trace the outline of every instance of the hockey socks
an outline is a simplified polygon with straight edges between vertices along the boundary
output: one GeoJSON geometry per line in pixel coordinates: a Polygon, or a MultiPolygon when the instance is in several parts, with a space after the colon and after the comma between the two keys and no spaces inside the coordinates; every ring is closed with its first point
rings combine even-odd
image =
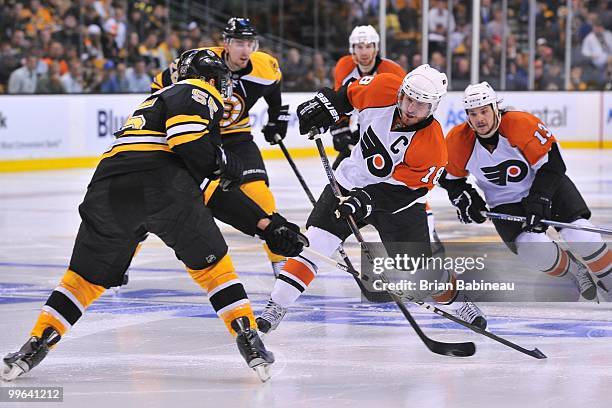
{"type": "Polygon", "coordinates": [[[41,337],[44,330],[48,327],[52,327],[62,336],[75,324],[82,315],[87,307],[102,295],[105,290],[102,286],[95,285],[89,282],[72,270],[68,269],[62,278],[59,284],[54,290],[43,307],[34,327],[31,332],[31,336],[41,337]]]}
{"type": "Polygon", "coordinates": [[[187,269],[192,278],[208,293],[208,297],[210,302],[217,314],[224,322],[232,335],[236,335],[235,330],[231,327],[231,322],[237,318],[243,316],[249,317],[250,327],[255,327],[255,318],[247,295],[243,285],[236,273],[233,264],[229,255],[225,255],[219,262],[207,268],[200,270],[187,269]]]}

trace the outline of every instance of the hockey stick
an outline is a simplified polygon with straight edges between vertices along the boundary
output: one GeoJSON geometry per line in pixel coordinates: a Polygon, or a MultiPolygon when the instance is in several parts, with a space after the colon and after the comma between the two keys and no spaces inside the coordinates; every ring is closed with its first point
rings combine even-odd
{"type": "MultiPolygon", "coordinates": [[[[387,302],[392,300],[384,293],[372,292],[368,291],[363,285],[363,284],[359,278],[359,273],[356,271],[341,244],[338,248],[338,251],[343,259],[347,267],[356,273],[352,273],[358,286],[367,300],[371,302],[387,302]]],[[[289,164],[314,208],[316,203],[316,199],[307,185],[304,179],[279,135],[276,135],[275,139],[282,151],[289,164]]]]}
{"type": "Polygon", "coordinates": [[[298,180],[309,199],[313,206],[316,202],[315,198],[306,183],[298,169],[290,154],[279,135],[275,135],[276,142],[281,149],[284,155],[298,180]]]}
{"type": "MultiPolygon", "coordinates": [[[[474,342],[452,343],[442,342],[431,339],[423,332],[398,295],[392,292],[387,291],[413,329],[429,350],[437,354],[449,356],[466,357],[475,354],[476,349],[474,342]]],[[[309,131],[309,138],[314,139],[325,171],[331,186],[333,192],[336,197],[341,197],[341,191],[333,173],[322,142],[316,129],[309,131]]],[[[370,262],[373,262],[373,257],[366,244],[353,217],[350,215],[347,219],[348,225],[360,244],[362,250],[370,262]]],[[[388,283],[386,276],[381,272],[380,277],[382,281],[388,283]]]]}
{"type": "MultiPolygon", "coordinates": [[[[415,303],[431,312],[435,313],[467,328],[477,333],[481,334],[518,351],[528,355],[537,359],[543,359],[548,358],[539,349],[535,348],[533,350],[529,350],[522,347],[505,339],[471,324],[466,322],[450,313],[408,295],[404,292],[398,291],[394,291],[388,290],[401,298],[415,303]]],[[[328,264],[337,268],[338,269],[356,276],[347,267],[331,258],[317,252],[305,246],[304,250],[310,254],[319,258],[328,264]]],[[[364,275],[363,277],[366,282],[370,278],[364,275]]]]}
{"type": "MultiPolygon", "coordinates": [[[[604,228],[598,227],[592,227],[579,225],[575,225],[570,223],[559,222],[550,220],[541,220],[540,222],[546,225],[561,228],[567,228],[576,230],[580,230],[597,233],[603,234],[612,235],[612,230],[604,228]]],[[[518,216],[507,214],[483,211],[482,214],[487,217],[491,219],[496,219],[515,222],[525,222],[526,217],[522,216],[518,216]]]]}

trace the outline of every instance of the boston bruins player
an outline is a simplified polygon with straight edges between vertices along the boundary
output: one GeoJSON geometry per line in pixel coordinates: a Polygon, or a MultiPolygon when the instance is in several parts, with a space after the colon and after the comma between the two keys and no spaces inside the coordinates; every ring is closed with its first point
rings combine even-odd
{"type": "MultiPolygon", "coordinates": [[[[554,277],[571,276],[585,299],[595,299],[597,291],[589,272],[567,252],[562,249],[545,234],[546,227],[540,223],[540,219],[549,219],[581,225],[589,225],[590,210],[574,184],[565,173],[566,167],[554,136],[544,123],[528,112],[508,110],[500,110],[496,93],[487,81],[466,87],[463,102],[468,121],[454,127],[447,136],[449,159],[445,174],[439,184],[446,189],[452,203],[457,209],[459,220],[464,223],[482,223],[487,219],[480,213],[490,206],[491,211],[528,217],[525,225],[509,221],[493,220],[496,230],[508,247],[528,265],[554,277]],[[484,200],[465,178],[470,174],[474,177],[478,186],[484,193],[484,200]]],[[[560,229],[560,235],[567,243],[572,252],[583,258],[588,268],[608,290],[612,285],[612,254],[599,234],[571,229],[560,229]]]]}
{"type": "MultiPolygon", "coordinates": [[[[276,59],[266,53],[258,51],[257,31],[246,18],[231,18],[223,30],[224,46],[208,48],[223,59],[230,69],[234,87],[232,95],[224,99],[225,107],[224,116],[220,123],[221,135],[225,149],[239,156],[244,164],[244,178],[240,188],[268,214],[274,213],[276,209],[275,200],[268,186],[268,179],[261,153],[253,138],[249,121],[249,110],[262,96],[268,104],[268,122],[263,129],[263,133],[268,143],[275,144],[278,136],[282,139],[286,136],[289,117],[288,106],[281,106],[281,73],[276,59]]],[[[252,221],[245,218],[246,214],[237,213],[232,206],[229,196],[217,188],[217,183],[212,183],[205,189],[205,200],[208,206],[213,212],[214,217],[244,232],[244,225],[252,221]]],[[[173,63],[170,67],[156,76],[152,85],[152,92],[176,82],[176,67],[173,63]]],[[[285,258],[272,252],[268,246],[264,244],[264,248],[272,264],[273,270],[276,276],[284,265],[285,258]]]]}
{"type": "MultiPolygon", "coordinates": [[[[79,210],[82,220],[74,246],[69,268],[45,304],[31,332],[31,337],[20,350],[4,357],[3,379],[11,380],[35,367],[79,319],[85,311],[105,290],[120,283],[139,242],[149,232],[158,235],[185,265],[189,274],[208,294],[212,306],[236,339],[240,351],[250,367],[256,369],[264,381],[268,377],[267,368],[274,360],[257,335],[253,313],[243,285],[234,270],[224,239],[214,221],[209,209],[202,203],[200,186],[214,179],[233,196],[236,204],[255,214],[265,214],[237,188],[241,181],[242,167],[239,159],[220,145],[219,124],[223,110],[221,94],[230,89],[229,72],[223,61],[209,50],[184,52],[179,61],[177,83],[151,95],[139,105],[120,130],[111,148],[102,156],[79,210]]],[[[297,227],[270,217],[251,227],[273,244],[281,235],[293,232],[297,227]]],[[[290,238],[298,254],[302,244],[290,238]]]]}
{"type": "MultiPolygon", "coordinates": [[[[298,106],[300,133],[304,134],[314,127],[323,131],[337,120],[340,114],[358,109],[360,118],[360,142],[334,172],[345,197],[340,203],[327,184],[308,219],[306,234],[310,242],[310,248],[330,258],[342,242],[352,233],[344,218],[351,214],[360,226],[369,224],[375,227],[384,243],[411,243],[416,253],[410,256],[431,256],[431,251],[425,207],[426,196],[442,173],[447,161],[446,145],[440,124],[434,119],[433,114],[447,89],[447,77],[428,65],[421,65],[403,78],[389,73],[367,76],[340,88],[338,93],[326,87],[312,99],[298,106]],[[337,212],[341,218],[333,216],[337,212]]],[[[261,316],[257,320],[259,329],[264,333],[277,328],[287,309],[313,281],[317,272],[316,261],[301,255],[289,259],[275,283],[270,299],[261,316]]],[[[459,300],[454,289],[433,294],[434,301],[452,304],[460,317],[481,327],[486,327],[486,320],[475,304],[465,301],[463,294],[459,300]]],[[[443,278],[449,283],[454,277],[447,272],[443,278]]],[[[387,247],[388,256],[393,257],[394,248],[387,247]]]]}

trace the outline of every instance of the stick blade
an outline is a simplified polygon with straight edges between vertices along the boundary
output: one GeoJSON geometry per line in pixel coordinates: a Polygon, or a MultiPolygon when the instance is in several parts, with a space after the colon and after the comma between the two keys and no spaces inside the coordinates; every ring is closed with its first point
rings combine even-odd
{"type": "Polygon", "coordinates": [[[476,346],[473,342],[453,343],[444,343],[433,341],[426,345],[431,351],[437,354],[454,357],[469,357],[475,354],[476,350],[476,346]]]}
{"type": "Polygon", "coordinates": [[[537,348],[534,348],[536,349],[530,351],[530,353],[528,354],[537,359],[547,359],[547,356],[541,351],[537,348]]]}

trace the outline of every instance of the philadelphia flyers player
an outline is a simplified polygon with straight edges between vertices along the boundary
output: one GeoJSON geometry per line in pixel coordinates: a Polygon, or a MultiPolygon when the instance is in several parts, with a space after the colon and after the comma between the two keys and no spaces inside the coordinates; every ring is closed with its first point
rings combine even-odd
{"type": "MultiPolygon", "coordinates": [[[[335,66],[334,77],[334,88],[337,92],[342,86],[366,76],[374,75],[378,73],[392,73],[403,78],[407,74],[398,64],[388,59],[379,57],[379,35],[372,25],[355,26],[349,38],[349,54],[340,58],[335,66]]],[[[351,131],[348,116],[343,116],[342,120],[330,127],[334,147],[339,153],[333,165],[334,170],[343,159],[349,156],[352,147],[356,145],[359,139],[359,130],[351,131]]]]}
{"type": "Polygon", "coordinates": [[[589,271],[545,234],[546,226],[540,223],[543,218],[589,226],[590,210],[574,184],[566,174],[566,166],[554,136],[544,123],[528,112],[499,109],[497,94],[487,82],[467,86],[464,93],[463,104],[468,121],[452,128],[447,137],[449,160],[445,173],[440,180],[440,185],[447,190],[450,200],[457,210],[459,220],[464,223],[482,223],[487,219],[480,213],[488,207],[495,212],[526,216],[526,223],[522,225],[516,222],[493,220],[496,230],[507,246],[529,266],[555,277],[571,277],[584,298],[592,301],[598,293],[589,272],[598,278],[604,289],[612,289],[612,254],[599,234],[571,229],[561,229],[560,234],[573,253],[583,258],[589,271]],[[466,179],[470,173],[484,194],[484,200],[466,179]]]}
{"type": "MultiPolygon", "coordinates": [[[[372,25],[355,26],[349,38],[349,54],[340,58],[335,66],[334,77],[334,88],[337,92],[342,86],[366,76],[371,76],[381,73],[392,73],[402,78],[407,74],[398,64],[391,60],[380,57],[379,52],[380,36],[372,25]]],[[[359,115],[357,111],[342,116],[340,121],[330,126],[330,133],[332,137],[334,148],[339,152],[332,166],[333,170],[337,168],[342,160],[350,156],[351,149],[359,142],[359,115]],[[354,132],[351,127],[355,128],[354,132]]],[[[426,206],[428,218],[428,224],[431,242],[434,254],[445,250],[435,230],[435,222],[433,213],[427,201],[426,206]]]]}
{"type": "MultiPolygon", "coordinates": [[[[370,224],[377,230],[383,243],[402,242],[413,243],[418,253],[430,256],[431,252],[425,207],[426,196],[442,173],[447,161],[446,146],[441,126],[432,116],[447,89],[447,76],[427,65],[421,65],[403,78],[389,73],[367,76],[342,87],[337,92],[325,87],[312,99],[298,106],[297,112],[300,123],[300,133],[304,134],[314,127],[323,132],[343,114],[357,108],[360,116],[360,142],[334,172],[345,197],[342,201],[337,200],[329,185],[325,187],[308,219],[306,235],[313,250],[331,257],[338,247],[352,233],[345,219],[349,214],[362,226],[370,224]]],[[[259,330],[266,333],[277,327],[287,310],[316,277],[317,261],[301,255],[289,259],[277,279],[269,300],[262,314],[257,319],[259,330]]],[[[454,304],[454,308],[460,317],[481,327],[486,327],[486,320],[474,303],[459,300],[455,289],[432,295],[435,301],[454,304]]],[[[444,278],[447,283],[453,279],[448,272],[444,278]]],[[[390,257],[394,249],[386,247],[390,257]]]]}
{"type": "MultiPolygon", "coordinates": [[[[10,381],[34,368],[80,318],[88,307],[107,289],[121,282],[138,244],[147,233],[154,233],[174,250],[176,257],[184,263],[190,276],[208,293],[210,303],[236,340],[240,352],[250,367],[256,370],[263,380],[270,378],[266,367],[274,362],[273,354],[266,350],[255,329],[255,319],[245,290],[227,253],[227,246],[208,208],[203,204],[201,187],[212,179],[220,179],[220,186],[233,196],[234,205],[246,212],[266,214],[249,200],[239,188],[242,176],[242,166],[239,159],[220,144],[219,125],[223,111],[222,93],[231,92],[231,82],[226,64],[211,50],[192,50],[183,53],[178,62],[178,82],[151,95],[139,105],[116,135],[116,140],[100,161],[79,210],[82,220],[75,242],[69,267],[43,307],[27,341],[19,351],[4,356],[3,379],[10,381]]],[[[251,227],[261,235],[275,241],[290,230],[300,230],[296,225],[279,224],[272,218],[251,227]]]]}
{"type": "MultiPolygon", "coordinates": [[[[288,105],[282,105],[281,96],[281,82],[282,76],[277,60],[269,54],[258,50],[258,33],[248,18],[234,17],[229,19],[223,31],[223,47],[206,47],[225,61],[230,70],[233,83],[233,94],[224,99],[224,114],[220,124],[222,140],[225,148],[239,156],[244,164],[244,176],[240,189],[269,215],[275,213],[276,205],[274,197],[268,185],[268,178],[265,165],[259,148],[252,138],[249,111],[261,97],[268,103],[268,121],[262,130],[266,141],[272,144],[277,143],[277,137],[282,139],[286,136],[289,118],[288,105]]],[[[244,232],[253,220],[246,218],[247,214],[240,214],[233,210],[231,198],[223,191],[217,188],[217,182],[209,184],[204,193],[204,198],[207,205],[213,212],[214,217],[244,232]]],[[[155,77],[151,87],[152,93],[177,81],[176,64],[172,63],[167,69],[161,72],[155,77]]],[[[277,275],[285,261],[285,257],[272,251],[265,243],[264,249],[272,265],[273,273],[277,275]]]]}

